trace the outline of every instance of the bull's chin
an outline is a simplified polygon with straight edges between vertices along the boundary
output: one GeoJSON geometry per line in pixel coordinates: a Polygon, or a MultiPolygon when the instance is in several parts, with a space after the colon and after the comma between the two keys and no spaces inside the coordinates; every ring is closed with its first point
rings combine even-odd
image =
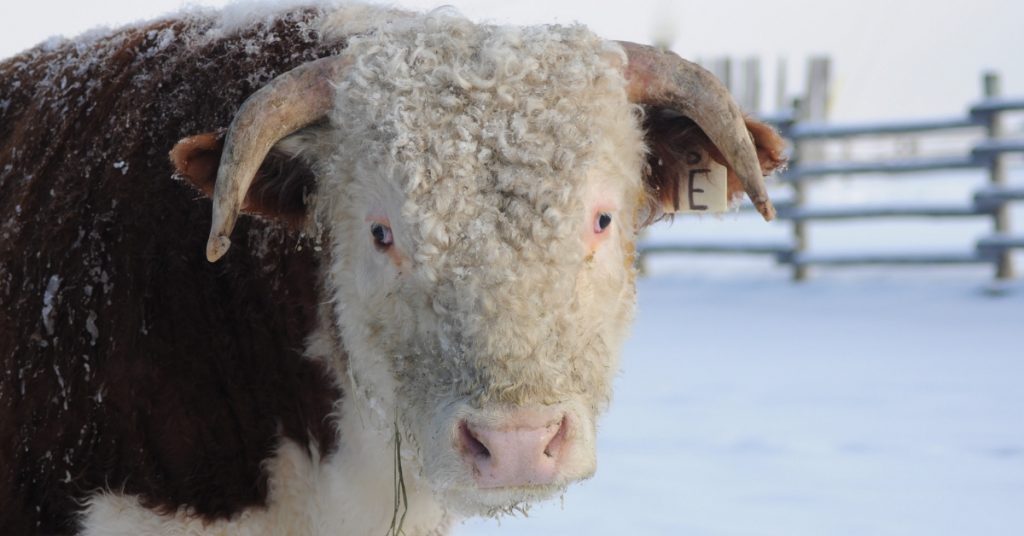
{"type": "Polygon", "coordinates": [[[463,516],[479,516],[496,517],[504,515],[514,515],[518,513],[525,513],[529,507],[536,503],[551,499],[563,493],[571,482],[564,482],[555,484],[535,486],[525,486],[494,488],[485,488],[473,487],[448,490],[447,494],[456,513],[463,516]]]}

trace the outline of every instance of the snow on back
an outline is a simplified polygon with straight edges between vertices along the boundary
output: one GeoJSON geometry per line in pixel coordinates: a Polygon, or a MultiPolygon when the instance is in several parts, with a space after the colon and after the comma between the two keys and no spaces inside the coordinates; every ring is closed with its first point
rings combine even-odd
{"type": "Polygon", "coordinates": [[[54,274],[49,279],[43,297],[42,320],[48,335],[54,335],[54,325],[56,314],[56,302],[61,283],[61,276],[54,274]]]}
{"type": "MultiPolygon", "coordinates": [[[[211,36],[231,35],[243,29],[247,29],[260,24],[268,24],[283,12],[299,7],[318,7],[327,8],[338,5],[339,1],[325,0],[250,0],[246,1],[230,3],[218,11],[218,24],[212,31],[211,36]]],[[[188,13],[191,9],[186,9],[183,13],[188,13]]]]}

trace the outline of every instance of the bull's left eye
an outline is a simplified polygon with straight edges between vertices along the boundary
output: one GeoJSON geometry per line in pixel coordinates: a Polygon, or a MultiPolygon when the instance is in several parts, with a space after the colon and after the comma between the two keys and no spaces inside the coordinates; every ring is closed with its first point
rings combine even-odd
{"type": "Polygon", "coordinates": [[[381,250],[385,250],[393,244],[393,237],[391,228],[381,223],[375,222],[371,224],[370,229],[376,247],[381,250]]]}
{"type": "Polygon", "coordinates": [[[604,212],[600,212],[595,219],[594,228],[594,232],[599,234],[603,232],[608,228],[611,223],[612,219],[611,214],[604,212]]]}

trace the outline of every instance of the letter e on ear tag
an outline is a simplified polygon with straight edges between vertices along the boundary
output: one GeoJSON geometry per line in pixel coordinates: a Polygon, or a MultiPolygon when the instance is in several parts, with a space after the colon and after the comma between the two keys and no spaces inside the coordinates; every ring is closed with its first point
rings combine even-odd
{"type": "Polygon", "coordinates": [[[677,203],[678,208],[677,212],[684,213],[722,213],[728,210],[727,168],[711,159],[704,150],[692,152],[684,171],[679,178],[680,182],[677,203]]]}

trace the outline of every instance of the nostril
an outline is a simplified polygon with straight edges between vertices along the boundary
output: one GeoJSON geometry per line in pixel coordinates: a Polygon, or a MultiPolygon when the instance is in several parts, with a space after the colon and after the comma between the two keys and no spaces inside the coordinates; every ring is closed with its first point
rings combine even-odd
{"type": "Polygon", "coordinates": [[[462,421],[459,426],[460,442],[462,450],[475,458],[489,458],[491,454],[487,447],[483,444],[473,432],[469,425],[466,421],[462,421]]]}
{"type": "Polygon", "coordinates": [[[557,431],[545,447],[543,453],[549,458],[556,458],[561,450],[566,438],[568,426],[568,419],[564,416],[557,424],[558,428],[557,431]]]}
{"type": "Polygon", "coordinates": [[[454,435],[454,445],[477,485],[484,489],[547,485],[563,477],[566,469],[572,461],[577,432],[573,425],[574,420],[570,414],[530,409],[512,411],[505,415],[486,415],[475,422],[471,419],[459,419],[454,435]]]}

